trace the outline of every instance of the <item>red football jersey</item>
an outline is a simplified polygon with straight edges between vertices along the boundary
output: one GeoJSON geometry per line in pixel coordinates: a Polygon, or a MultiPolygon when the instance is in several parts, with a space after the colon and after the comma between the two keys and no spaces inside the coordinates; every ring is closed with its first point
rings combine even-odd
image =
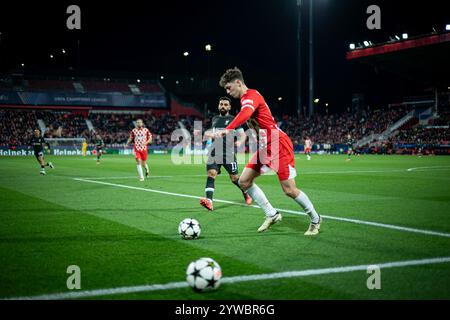
{"type": "Polygon", "coordinates": [[[292,179],[296,176],[293,144],[287,134],[280,129],[275,121],[267,104],[261,94],[257,90],[248,89],[241,99],[241,103],[242,107],[239,113],[226,129],[231,130],[241,125],[247,121],[248,126],[259,132],[258,142],[259,151],[255,153],[249,162],[246,167],[262,174],[267,166],[276,172],[280,181],[292,179]]]}
{"type": "Polygon", "coordinates": [[[311,148],[312,144],[312,141],[310,139],[306,139],[305,142],[305,147],[307,148],[311,148]]]}
{"type": "Polygon", "coordinates": [[[148,146],[146,143],[150,138],[151,134],[149,130],[146,128],[134,128],[131,132],[131,137],[134,142],[134,149],[137,151],[147,151],[148,146]]]}
{"type": "Polygon", "coordinates": [[[270,139],[271,133],[273,130],[277,130],[280,138],[288,137],[278,126],[272,115],[270,110],[262,95],[256,90],[248,89],[241,99],[241,110],[239,113],[226,129],[234,129],[243,124],[246,120],[249,127],[258,131],[261,129],[266,129],[268,139],[270,139]]]}

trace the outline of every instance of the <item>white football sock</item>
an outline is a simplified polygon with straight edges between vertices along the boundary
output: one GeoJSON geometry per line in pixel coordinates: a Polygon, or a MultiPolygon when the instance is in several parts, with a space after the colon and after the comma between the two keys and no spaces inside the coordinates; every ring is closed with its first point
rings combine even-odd
{"type": "Polygon", "coordinates": [[[140,179],[143,179],[144,178],[143,173],[142,167],[141,165],[137,165],[137,169],[138,173],[140,179]]]}
{"type": "Polygon", "coordinates": [[[304,209],[305,213],[307,213],[310,218],[312,223],[319,223],[319,216],[314,207],[312,203],[308,197],[305,193],[301,191],[299,195],[294,200],[304,209]]]}
{"type": "Polygon", "coordinates": [[[149,168],[146,162],[145,166],[146,172],[149,172],[149,168]]]}
{"type": "Polygon", "coordinates": [[[262,208],[264,212],[267,217],[273,217],[277,212],[272,206],[266,197],[263,191],[255,184],[254,184],[247,190],[248,196],[249,194],[251,198],[255,200],[258,205],[262,208]]]}

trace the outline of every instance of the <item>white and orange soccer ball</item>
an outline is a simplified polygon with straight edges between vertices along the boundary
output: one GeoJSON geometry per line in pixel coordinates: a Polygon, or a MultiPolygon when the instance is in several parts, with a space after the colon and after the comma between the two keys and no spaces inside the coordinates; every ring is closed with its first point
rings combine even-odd
{"type": "Polygon", "coordinates": [[[210,258],[201,258],[197,260],[190,263],[187,269],[186,274],[186,279],[189,285],[196,291],[206,291],[213,290],[217,289],[220,285],[221,280],[222,276],[222,272],[221,268],[218,263],[214,260],[210,258]]]}
{"type": "Polygon", "coordinates": [[[200,224],[196,219],[188,218],[180,222],[178,229],[178,232],[183,239],[187,240],[191,240],[196,239],[200,236],[201,232],[201,228],[200,224]]]}

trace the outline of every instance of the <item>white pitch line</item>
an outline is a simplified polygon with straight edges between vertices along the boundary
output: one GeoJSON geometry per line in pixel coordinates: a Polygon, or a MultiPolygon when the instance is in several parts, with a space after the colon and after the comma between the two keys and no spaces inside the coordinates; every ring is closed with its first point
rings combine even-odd
{"type": "Polygon", "coordinates": [[[407,170],[408,172],[415,171],[430,171],[430,169],[433,170],[450,170],[450,166],[425,166],[421,167],[409,168],[407,170]]]}
{"type": "MultiPolygon", "coordinates": [[[[132,176],[121,176],[101,177],[78,177],[77,179],[99,180],[122,180],[120,179],[126,180],[130,179],[139,180],[139,177],[136,175],[132,176]]],[[[149,179],[160,178],[175,178],[182,177],[180,178],[189,177],[205,177],[205,173],[201,175],[175,175],[177,176],[171,175],[161,175],[157,176],[151,175],[150,174],[149,179]]]]}
{"type": "MultiPolygon", "coordinates": [[[[403,169],[381,170],[355,170],[347,171],[349,170],[335,171],[313,171],[303,172],[299,170],[297,174],[302,175],[328,174],[347,174],[370,173],[394,173],[418,171],[425,171],[446,170],[450,170],[450,166],[434,166],[430,167],[422,167],[403,169]]],[[[138,179],[138,176],[112,176],[110,177],[79,177],[79,179],[100,180],[119,180],[138,179]]],[[[205,174],[198,174],[196,175],[168,175],[150,176],[149,179],[156,178],[173,178],[196,177],[205,177],[205,174]]]]}
{"type": "MultiPolygon", "coordinates": [[[[99,180],[122,180],[120,179],[126,180],[130,179],[139,180],[139,177],[137,176],[112,176],[110,177],[80,177],[79,179],[99,180]]],[[[151,176],[149,178],[172,178],[175,176],[151,176]]]]}
{"type": "MultiPolygon", "coordinates": [[[[439,257],[426,259],[391,262],[349,266],[301,270],[263,274],[247,275],[228,277],[224,277],[221,282],[228,284],[263,280],[282,279],[303,277],[360,271],[366,271],[369,266],[376,266],[382,269],[394,268],[423,265],[447,263],[450,262],[450,257],[439,257]]],[[[145,292],[163,291],[188,287],[187,281],[181,282],[172,282],[164,284],[143,285],[92,290],[77,291],[30,296],[3,298],[1,300],[52,300],[75,299],[121,294],[125,294],[145,292]]]]}
{"type": "Polygon", "coordinates": [[[404,169],[395,169],[393,170],[362,170],[342,171],[320,171],[316,172],[312,171],[308,172],[299,172],[299,175],[320,174],[337,174],[366,173],[385,173],[402,172],[406,172],[406,170],[404,169]]]}
{"type": "MultiPolygon", "coordinates": [[[[362,220],[347,218],[325,215],[321,216],[326,219],[347,222],[363,225],[368,225],[383,228],[414,233],[430,235],[444,237],[450,237],[450,233],[441,232],[429,230],[412,228],[388,224],[374,222],[362,220]]],[[[176,193],[140,187],[128,186],[129,185],[118,184],[100,181],[95,181],[86,179],[78,178],[73,178],[74,180],[84,182],[128,189],[154,193],[174,196],[193,199],[201,199],[201,197],[197,196],[176,193]]],[[[218,199],[214,199],[215,202],[230,204],[247,207],[257,208],[260,209],[260,207],[256,205],[249,206],[245,204],[237,202],[218,199]]],[[[306,215],[306,213],[298,211],[276,208],[277,211],[297,215],[306,215]]]]}

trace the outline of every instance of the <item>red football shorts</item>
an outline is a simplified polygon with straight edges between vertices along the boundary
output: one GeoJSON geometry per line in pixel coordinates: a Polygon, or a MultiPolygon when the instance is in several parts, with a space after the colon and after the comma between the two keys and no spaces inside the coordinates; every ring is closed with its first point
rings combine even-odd
{"type": "Polygon", "coordinates": [[[269,142],[264,151],[261,149],[253,155],[246,167],[254,170],[259,173],[263,173],[269,169],[269,168],[277,173],[279,180],[282,181],[289,180],[295,178],[297,174],[295,169],[294,150],[292,143],[289,137],[284,134],[280,134],[278,141],[278,143],[269,142]]]}
{"type": "Polygon", "coordinates": [[[311,148],[310,147],[306,147],[308,148],[305,148],[305,153],[310,153],[311,152],[311,148]]]}
{"type": "Polygon", "coordinates": [[[137,151],[139,150],[134,150],[135,158],[136,160],[147,161],[148,152],[147,150],[137,151]]]}

